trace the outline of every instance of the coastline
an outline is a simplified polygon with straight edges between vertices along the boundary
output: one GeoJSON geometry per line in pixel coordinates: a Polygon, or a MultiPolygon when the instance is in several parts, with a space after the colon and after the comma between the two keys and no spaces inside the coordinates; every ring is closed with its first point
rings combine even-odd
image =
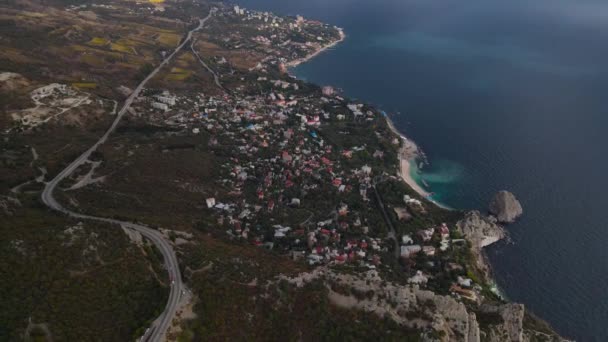
{"type": "Polygon", "coordinates": [[[338,30],[340,37],[339,39],[332,42],[313,52],[305,57],[288,62],[284,65],[288,68],[292,68],[297,66],[308,61],[317,56],[328,49],[333,47],[342,42],[343,42],[346,36],[342,28],[338,28],[338,30]]]}
{"type": "MultiPolygon", "coordinates": [[[[398,176],[411,188],[422,197],[439,207],[446,210],[452,210],[454,209],[432,199],[432,193],[428,191],[418,184],[411,175],[411,164],[420,156],[420,152],[415,142],[398,131],[393,122],[387,115],[383,115],[389,128],[402,142],[398,155],[399,164],[398,167],[398,176]]],[[[288,62],[284,65],[288,68],[294,68],[309,61],[325,51],[344,41],[346,37],[343,28],[338,28],[340,38],[324,46],[305,57],[288,62]]]]}
{"type": "MultiPolygon", "coordinates": [[[[418,158],[427,158],[424,154],[418,147],[414,141],[408,138],[396,128],[390,117],[381,111],[391,132],[402,142],[398,152],[398,157],[397,174],[408,186],[422,197],[439,208],[450,211],[457,210],[432,199],[432,192],[425,190],[412,176],[411,171],[412,163],[416,162],[418,158]]],[[[483,245],[477,253],[473,252],[473,257],[476,262],[482,265],[479,270],[482,274],[483,281],[488,287],[491,292],[509,305],[513,305],[524,310],[523,304],[517,304],[510,301],[506,294],[498,285],[492,274],[492,268],[483,245]]],[[[346,38],[342,29],[339,28],[340,38],[305,57],[285,63],[285,66],[292,68],[308,61],[330,48],[335,46],[346,38]]],[[[533,323],[541,323],[553,334],[558,335],[547,322],[527,310],[524,312],[532,319],[533,323]]],[[[523,323],[524,318],[522,313],[521,321],[517,322],[521,327],[520,337],[524,335],[523,323]]],[[[532,330],[534,333],[549,337],[552,336],[546,333],[532,330]]],[[[560,337],[559,341],[569,341],[560,337]]],[[[502,236],[499,240],[505,239],[502,236]]],[[[461,213],[468,212],[466,210],[461,213]]],[[[466,239],[470,242],[469,238],[466,239]]]]}
{"type": "Polygon", "coordinates": [[[417,193],[428,201],[445,210],[453,210],[453,209],[431,198],[432,193],[425,189],[415,181],[411,174],[411,163],[414,163],[420,155],[418,147],[414,141],[408,138],[400,132],[398,131],[393,122],[387,115],[384,115],[385,119],[390,130],[401,139],[402,145],[398,154],[399,165],[398,172],[401,179],[413,189],[417,193]]]}

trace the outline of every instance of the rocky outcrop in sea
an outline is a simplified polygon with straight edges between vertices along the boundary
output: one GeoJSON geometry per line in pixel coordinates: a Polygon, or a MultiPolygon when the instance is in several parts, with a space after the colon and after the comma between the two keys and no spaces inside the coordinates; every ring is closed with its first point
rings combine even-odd
{"type": "Polygon", "coordinates": [[[500,223],[512,223],[519,217],[523,214],[523,210],[521,204],[511,192],[505,191],[504,190],[498,192],[493,198],[490,203],[489,208],[490,213],[494,215],[500,223]]]}

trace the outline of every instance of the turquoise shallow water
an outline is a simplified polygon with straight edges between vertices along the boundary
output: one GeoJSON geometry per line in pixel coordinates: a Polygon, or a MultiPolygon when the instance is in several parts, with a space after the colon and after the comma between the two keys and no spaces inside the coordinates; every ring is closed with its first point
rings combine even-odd
{"type": "Polygon", "coordinates": [[[349,96],[373,103],[392,114],[396,127],[422,147],[430,163],[417,178],[428,183],[437,201],[455,208],[485,209],[495,191],[507,189],[515,193],[525,207],[522,219],[508,228],[513,244],[499,244],[487,250],[498,285],[510,299],[524,303],[528,309],[550,322],[560,333],[580,341],[608,341],[608,299],[605,288],[608,283],[608,216],[605,211],[608,206],[608,161],[605,150],[608,145],[608,43],[608,2],[596,0],[469,0],[331,0],[246,0],[243,5],[286,14],[300,14],[344,27],[348,38],[337,47],[296,68],[296,75],[322,85],[329,84],[342,89],[349,96]]]}
{"type": "MultiPolygon", "coordinates": [[[[411,163],[410,170],[411,177],[423,188],[431,193],[430,198],[446,206],[450,206],[448,194],[452,192],[455,186],[460,185],[465,181],[465,173],[464,166],[456,162],[447,160],[440,159],[434,160],[432,164],[427,164],[420,160],[411,163]]],[[[466,209],[462,208],[451,207],[457,209],[466,209]]]]}

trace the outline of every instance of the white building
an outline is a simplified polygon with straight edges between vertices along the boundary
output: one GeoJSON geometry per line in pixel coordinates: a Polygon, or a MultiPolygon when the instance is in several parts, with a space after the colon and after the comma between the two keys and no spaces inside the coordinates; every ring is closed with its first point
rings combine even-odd
{"type": "Polygon", "coordinates": [[[334,94],[334,90],[333,87],[329,86],[324,86],[322,89],[322,93],[324,96],[328,96],[328,97],[333,95],[334,94]]]}
{"type": "Polygon", "coordinates": [[[158,102],[164,103],[168,105],[175,105],[176,101],[176,99],[174,96],[162,95],[161,95],[154,96],[158,102]]]}
{"type": "Polygon", "coordinates": [[[152,105],[153,108],[163,110],[163,111],[167,111],[169,108],[167,104],[158,102],[153,102],[152,105]]]}
{"type": "Polygon", "coordinates": [[[422,247],[418,245],[409,245],[407,246],[401,246],[400,249],[400,253],[401,257],[409,258],[411,256],[421,251],[422,249],[422,247]]]}

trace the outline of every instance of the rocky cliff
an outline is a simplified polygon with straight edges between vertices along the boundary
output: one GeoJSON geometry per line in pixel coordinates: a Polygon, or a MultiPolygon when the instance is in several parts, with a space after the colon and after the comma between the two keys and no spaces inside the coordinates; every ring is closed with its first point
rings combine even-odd
{"type": "Polygon", "coordinates": [[[520,203],[513,194],[507,191],[499,191],[493,198],[490,203],[489,208],[490,213],[496,216],[499,222],[504,223],[510,223],[514,222],[517,218],[523,214],[523,210],[520,203]]]}
{"type": "Polygon", "coordinates": [[[471,248],[476,257],[476,265],[488,278],[489,274],[489,269],[481,249],[502,239],[506,236],[504,229],[500,226],[496,224],[496,220],[494,218],[485,216],[478,211],[471,211],[466,213],[464,218],[458,222],[457,221],[456,227],[471,244],[471,248]]]}
{"type": "MultiPolygon", "coordinates": [[[[529,341],[539,336],[540,332],[524,329],[524,306],[520,304],[486,304],[479,306],[471,302],[467,305],[453,296],[440,295],[428,290],[422,289],[417,285],[401,285],[383,280],[376,271],[371,270],[364,274],[355,275],[338,273],[328,268],[318,268],[311,272],[301,274],[295,278],[285,277],[280,278],[298,287],[314,281],[322,281],[327,287],[329,300],[335,305],[343,308],[362,310],[374,313],[381,317],[387,317],[404,326],[421,330],[422,341],[461,341],[465,342],[494,341],[529,341]]],[[[547,341],[559,340],[554,335],[542,334],[547,341]]]]}

